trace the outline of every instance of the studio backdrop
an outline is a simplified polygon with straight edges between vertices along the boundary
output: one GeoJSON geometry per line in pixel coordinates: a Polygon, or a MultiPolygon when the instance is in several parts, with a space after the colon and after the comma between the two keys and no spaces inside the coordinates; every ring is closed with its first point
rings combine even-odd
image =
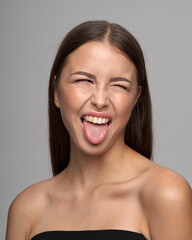
{"type": "Polygon", "coordinates": [[[89,0],[76,1],[72,0],[32,0],[0,0],[0,7],[0,143],[0,238],[4,240],[8,207],[17,194],[30,185],[41,180],[51,177],[51,169],[48,145],[48,123],[47,104],[48,82],[51,66],[60,42],[68,31],[79,23],[88,20],[106,20],[120,24],[129,30],[137,38],[144,52],[146,63],[153,107],[154,135],[154,161],[161,165],[172,169],[184,176],[192,186],[192,159],[191,155],[192,145],[192,124],[192,81],[191,77],[192,61],[192,26],[191,1],[168,0],[99,0],[95,1],[89,0]]]}

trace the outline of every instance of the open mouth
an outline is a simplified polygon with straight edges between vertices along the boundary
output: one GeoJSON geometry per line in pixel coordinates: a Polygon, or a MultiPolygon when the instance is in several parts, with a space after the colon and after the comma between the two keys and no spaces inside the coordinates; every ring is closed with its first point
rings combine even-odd
{"type": "Polygon", "coordinates": [[[83,121],[87,121],[87,122],[100,125],[107,124],[109,126],[111,124],[111,120],[108,118],[99,117],[91,116],[86,115],[86,116],[81,117],[81,121],[83,124],[83,121]]]}
{"type": "Polygon", "coordinates": [[[81,120],[83,127],[84,134],[86,138],[90,143],[94,144],[98,144],[102,142],[103,142],[106,137],[111,124],[111,119],[106,116],[100,116],[98,117],[89,115],[85,115],[81,117],[81,120]]]}

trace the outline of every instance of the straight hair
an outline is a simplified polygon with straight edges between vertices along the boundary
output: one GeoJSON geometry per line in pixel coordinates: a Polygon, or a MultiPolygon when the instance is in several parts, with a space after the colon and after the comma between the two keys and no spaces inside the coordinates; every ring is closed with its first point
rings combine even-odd
{"type": "Polygon", "coordinates": [[[61,43],[56,55],[50,75],[49,86],[49,103],[48,107],[49,117],[49,140],[52,171],[54,176],[58,174],[68,166],[70,158],[70,141],[69,134],[62,120],[60,110],[55,106],[54,99],[54,92],[56,85],[59,81],[60,75],[68,57],[71,53],[84,44],[91,41],[100,41],[98,42],[106,41],[110,44],[118,49],[118,50],[132,61],[136,68],[137,74],[137,82],[138,86],[141,86],[141,93],[137,102],[133,110],[130,118],[126,126],[124,138],[125,144],[149,159],[152,159],[152,149],[153,145],[152,128],[152,111],[150,94],[149,90],[144,57],[141,48],[139,44],[133,35],[120,25],[114,23],[110,23],[106,21],[87,21],[73,28],[66,36],[61,43]]]}

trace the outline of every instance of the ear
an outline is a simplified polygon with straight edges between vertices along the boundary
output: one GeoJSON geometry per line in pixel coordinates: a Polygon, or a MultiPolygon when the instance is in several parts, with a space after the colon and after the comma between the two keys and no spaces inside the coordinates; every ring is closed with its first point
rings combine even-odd
{"type": "Polygon", "coordinates": [[[138,86],[138,90],[134,104],[134,106],[135,106],[141,94],[142,89],[141,85],[138,86]]]}
{"type": "Polygon", "coordinates": [[[60,108],[59,95],[59,93],[57,87],[55,87],[54,92],[54,102],[57,108],[60,108]]]}

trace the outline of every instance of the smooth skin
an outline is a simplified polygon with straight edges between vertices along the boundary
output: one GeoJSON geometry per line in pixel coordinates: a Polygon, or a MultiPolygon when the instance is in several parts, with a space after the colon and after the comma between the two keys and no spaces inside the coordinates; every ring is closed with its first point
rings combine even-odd
{"type": "Polygon", "coordinates": [[[67,168],[55,177],[31,186],[18,195],[11,205],[8,218],[7,240],[29,240],[38,233],[51,230],[84,230],[107,229],[122,229],[141,233],[149,240],[187,240],[192,239],[192,191],[185,179],[178,174],[154,163],[131,149],[124,144],[123,136],[126,124],[142,89],[137,85],[136,70],[133,63],[116,49],[106,42],[88,42],[69,55],[55,91],[55,104],[60,109],[63,121],[70,134],[71,150],[70,162],[67,168]],[[107,136],[101,143],[96,145],[89,142],[85,137],[81,120],[82,115],[88,112],[105,113],[110,115],[112,120],[107,136]]]}

